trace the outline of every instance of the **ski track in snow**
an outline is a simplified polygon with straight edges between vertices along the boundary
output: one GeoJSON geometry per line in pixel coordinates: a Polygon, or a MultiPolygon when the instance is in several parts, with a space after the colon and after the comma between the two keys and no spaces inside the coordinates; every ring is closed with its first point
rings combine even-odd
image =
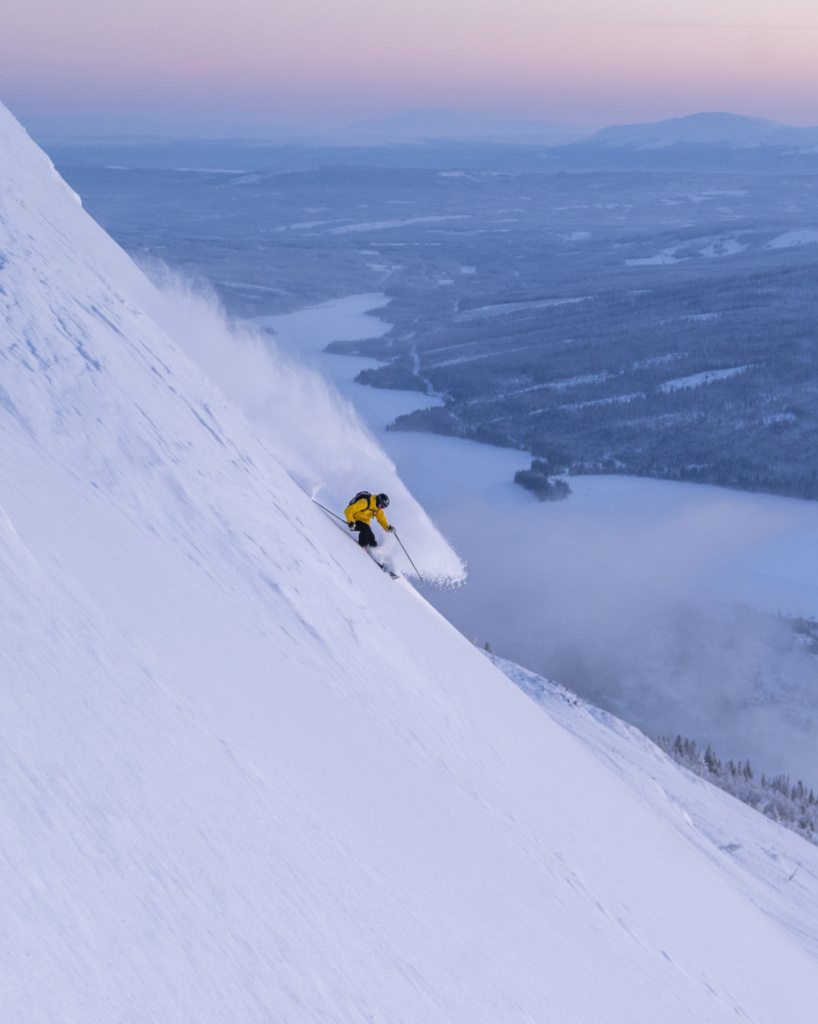
{"type": "MultiPolygon", "coordinates": [[[[775,1024],[809,1019],[818,998],[815,944],[816,850],[677,770],[665,777],[669,765],[641,736],[588,712],[580,729],[553,707],[544,715],[404,581],[391,582],[346,542],[284,467],[302,451],[293,437],[255,429],[181,352],[153,317],[163,300],[121,251],[88,218],[17,123],[0,107],[0,218],[3,402],[0,408],[0,681],[0,764],[3,768],[0,1001],[6,1021],[161,1024],[404,1022],[408,1024],[596,1024],[720,1024],[740,1018],[775,1024]],[[747,853],[745,861],[714,852],[706,831],[717,826],[747,853]]],[[[303,421],[303,406],[290,407],[290,434],[303,421]]]]}

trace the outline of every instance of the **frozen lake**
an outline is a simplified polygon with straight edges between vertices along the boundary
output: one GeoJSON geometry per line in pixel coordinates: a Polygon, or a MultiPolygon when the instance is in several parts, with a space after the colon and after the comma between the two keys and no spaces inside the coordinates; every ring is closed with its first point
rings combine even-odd
{"type": "Polygon", "coordinates": [[[647,584],[656,571],[671,577],[683,597],[692,589],[712,599],[744,602],[771,613],[818,617],[818,503],[735,491],[709,486],[622,476],[574,477],[571,481],[573,496],[566,503],[541,503],[512,483],[514,472],[530,465],[530,454],[434,435],[385,431],[386,425],[403,413],[442,402],[415,393],[373,389],[353,382],[360,369],[380,365],[371,359],[326,354],[323,350],[330,341],[378,337],[390,327],[367,312],[388,302],[383,295],[371,294],[354,296],[290,314],[259,318],[255,321],[273,331],[279,344],[319,369],[357,409],[395,462],[400,474],[468,562],[471,574],[479,573],[486,547],[497,548],[496,532],[504,531],[503,550],[508,576],[517,580],[533,541],[545,545],[550,562],[562,551],[563,572],[584,578],[592,572],[588,554],[595,552],[601,568],[615,566],[624,581],[642,576],[647,584]],[[475,545],[471,539],[477,524],[471,518],[477,500],[491,543],[475,545]],[[664,554],[655,549],[658,534],[668,538],[664,554]],[[604,557],[598,550],[601,537],[607,538],[604,557]]]}
{"type": "MultiPolygon", "coordinates": [[[[469,576],[465,586],[447,590],[425,589],[427,598],[469,638],[579,691],[652,733],[679,731],[711,741],[721,756],[756,757],[767,767],[803,773],[806,781],[818,782],[818,757],[813,753],[812,730],[818,723],[818,660],[800,650],[784,650],[770,623],[735,603],[775,614],[818,618],[818,504],[707,486],[620,476],[571,477],[572,496],[565,502],[542,503],[512,482],[515,471],[530,466],[529,454],[436,435],[384,431],[397,415],[436,401],[415,393],[378,390],[353,383],[356,374],[373,360],[325,354],[328,342],[380,336],[389,326],[367,311],[383,307],[386,298],[373,294],[350,297],[314,308],[256,321],[274,332],[278,344],[318,368],[353,403],[395,463],[400,476],[467,563],[469,576]],[[794,731],[782,742],[775,741],[788,720],[794,731]],[[778,708],[772,716],[759,714],[760,706],[778,708]]],[[[350,488],[378,488],[378,481],[350,481],[350,488]]],[[[400,509],[393,505],[391,518],[400,528],[400,509]]]]}

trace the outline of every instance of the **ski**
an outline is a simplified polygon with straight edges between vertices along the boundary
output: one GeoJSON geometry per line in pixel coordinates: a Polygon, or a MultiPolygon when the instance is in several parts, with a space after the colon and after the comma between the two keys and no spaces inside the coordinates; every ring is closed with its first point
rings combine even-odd
{"type": "Polygon", "coordinates": [[[399,574],[390,569],[383,563],[382,563],[374,556],[369,548],[364,548],[364,549],[370,557],[381,570],[395,580],[400,578],[399,574]]]}
{"type": "MultiPolygon", "coordinates": [[[[357,540],[355,535],[351,534],[345,526],[339,525],[346,522],[329,509],[314,499],[311,500],[332,517],[333,522],[335,522],[346,536],[359,547],[357,540]]],[[[374,556],[369,548],[363,548],[366,552],[379,568],[393,580],[397,580],[402,578],[399,574],[388,568],[385,564],[381,562],[374,556]]]]}

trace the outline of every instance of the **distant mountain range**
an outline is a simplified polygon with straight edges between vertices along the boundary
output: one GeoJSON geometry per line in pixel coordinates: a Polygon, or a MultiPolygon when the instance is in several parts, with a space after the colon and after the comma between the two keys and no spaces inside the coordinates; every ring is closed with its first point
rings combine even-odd
{"type": "Polygon", "coordinates": [[[292,171],[314,170],[321,166],[352,164],[374,167],[487,170],[511,173],[604,172],[787,173],[815,173],[818,156],[818,127],[794,127],[759,118],[725,113],[703,113],[648,123],[610,126],[597,131],[546,121],[508,118],[493,112],[430,109],[405,111],[384,118],[357,122],[341,130],[269,129],[265,138],[258,129],[237,132],[232,138],[217,134],[209,135],[202,125],[196,138],[188,132],[148,135],[76,134],[53,123],[46,126],[34,119],[27,126],[58,166],[123,166],[135,168],[199,168],[292,171]]]}
{"type": "Polygon", "coordinates": [[[545,120],[507,117],[497,112],[430,108],[401,111],[382,118],[364,120],[336,129],[237,124],[231,125],[192,123],[175,126],[123,122],[87,117],[33,117],[24,120],[27,128],[34,138],[46,143],[107,145],[160,144],[201,141],[279,145],[331,147],[453,143],[523,145],[556,148],[569,146],[621,148],[636,150],[661,149],[677,145],[719,146],[733,148],[778,147],[818,151],[818,127],[796,127],[761,118],[721,112],[707,112],[653,122],[607,126],[599,130],[545,120]]]}
{"type": "Polygon", "coordinates": [[[775,146],[807,150],[818,147],[818,127],[794,127],[759,118],[723,113],[701,113],[693,115],[648,123],[612,126],[602,129],[583,139],[579,144],[585,146],[629,147],[636,149],[658,149],[678,145],[701,145],[734,148],[753,148],[763,146],[775,146]]]}
{"type": "Polygon", "coordinates": [[[372,144],[440,142],[474,142],[541,146],[558,148],[568,146],[622,148],[636,150],[664,149],[675,146],[701,146],[743,149],[762,147],[782,147],[804,152],[818,148],[818,127],[795,127],[760,118],[721,112],[708,112],[654,122],[610,126],[594,132],[578,127],[548,121],[511,119],[495,114],[473,111],[423,109],[401,112],[381,119],[362,121],[351,125],[335,137],[350,144],[372,144]]]}

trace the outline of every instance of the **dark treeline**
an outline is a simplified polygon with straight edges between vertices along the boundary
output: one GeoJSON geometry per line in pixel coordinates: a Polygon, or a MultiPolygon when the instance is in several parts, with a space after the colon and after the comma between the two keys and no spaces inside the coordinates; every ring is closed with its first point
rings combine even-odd
{"type": "Polygon", "coordinates": [[[496,445],[518,448],[548,460],[557,447],[569,473],[623,473],[705,483],[812,499],[818,498],[818,477],[814,455],[818,436],[818,300],[811,294],[818,275],[818,246],[805,265],[754,273],[654,287],[647,296],[604,295],[582,303],[491,316],[490,326],[473,320],[452,329],[446,345],[438,335],[435,350],[426,356],[419,342],[413,341],[425,390],[444,396],[444,411],[420,411],[399,418],[393,428],[444,432],[496,445]]]}

